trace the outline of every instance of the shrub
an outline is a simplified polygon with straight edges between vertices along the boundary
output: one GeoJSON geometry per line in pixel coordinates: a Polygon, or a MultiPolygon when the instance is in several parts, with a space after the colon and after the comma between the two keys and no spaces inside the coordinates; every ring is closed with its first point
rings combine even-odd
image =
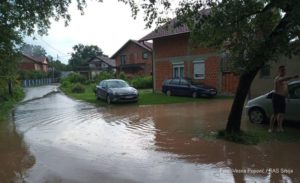
{"type": "Polygon", "coordinates": [[[124,72],[121,72],[117,74],[117,78],[119,79],[126,80],[127,78],[124,72]]]}
{"type": "Polygon", "coordinates": [[[96,82],[97,83],[101,81],[106,79],[110,79],[115,78],[115,77],[113,72],[104,71],[100,73],[95,76],[94,79],[96,82]]]}
{"type": "Polygon", "coordinates": [[[131,80],[131,82],[130,82],[132,86],[138,89],[145,89],[152,88],[152,76],[141,76],[137,77],[131,80]]]}
{"type": "Polygon", "coordinates": [[[85,77],[77,73],[72,73],[67,77],[66,78],[67,80],[72,83],[83,83],[81,84],[85,83],[86,79],[85,77]]]}
{"type": "Polygon", "coordinates": [[[62,79],[61,82],[61,86],[63,87],[67,87],[71,85],[70,81],[65,79],[62,79]]]}
{"type": "Polygon", "coordinates": [[[20,70],[19,73],[19,79],[23,80],[26,79],[39,79],[46,78],[48,77],[48,73],[41,71],[32,71],[20,70]]]}
{"type": "Polygon", "coordinates": [[[84,93],[85,91],[85,89],[83,85],[79,83],[76,83],[72,88],[72,90],[71,88],[72,93],[84,93]]]}

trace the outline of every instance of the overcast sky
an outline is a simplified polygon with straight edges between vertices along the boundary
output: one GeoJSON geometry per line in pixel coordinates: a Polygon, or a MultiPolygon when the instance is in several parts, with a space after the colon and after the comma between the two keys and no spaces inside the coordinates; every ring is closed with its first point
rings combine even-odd
{"type": "Polygon", "coordinates": [[[87,1],[87,7],[83,16],[80,13],[73,4],[69,9],[71,16],[71,21],[66,28],[63,21],[58,21],[60,22],[53,21],[48,36],[42,36],[44,37],[36,36],[37,40],[33,40],[30,38],[26,38],[25,41],[30,44],[40,45],[46,49],[47,53],[55,58],[59,58],[63,63],[67,63],[73,46],[79,43],[86,45],[96,45],[101,48],[104,53],[110,56],[115,53],[118,49],[130,39],[138,40],[150,32],[155,28],[149,29],[145,29],[145,24],[141,12],[136,20],[132,19],[130,8],[129,6],[119,2],[116,0],[107,0],[103,3],[99,3],[94,1],[87,1]]]}

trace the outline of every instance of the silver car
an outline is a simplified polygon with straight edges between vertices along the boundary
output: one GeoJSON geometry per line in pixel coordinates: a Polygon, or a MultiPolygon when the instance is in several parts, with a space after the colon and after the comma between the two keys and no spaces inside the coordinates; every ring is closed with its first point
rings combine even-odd
{"type": "MultiPolygon", "coordinates": [[[[256,123],[263,123],[268,121],[273,112],[272,99],[272,95],[274,91],[265,94],[251,100],[249,100],[245,107],[247,111],[247,113],[251,122],[256,123]]],[[[285,120],[294,121],[300,121],[300,80],[298,81],[294,81],[289,83],[288,86],[288,96],[286,100],[286,107],[285,120]]]]}

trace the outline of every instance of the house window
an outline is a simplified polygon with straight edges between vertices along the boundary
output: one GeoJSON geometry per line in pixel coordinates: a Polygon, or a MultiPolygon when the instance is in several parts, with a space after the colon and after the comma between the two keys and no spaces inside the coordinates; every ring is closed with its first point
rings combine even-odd
{"type": "Polygon", "coordinates": [[[194,64],[194,79],[205,79],[205,62],[203,61],[195,61],[194,64]]]}
{"type": "Polygon", "coordinates": [[[267,64],[263,66],[260,72],[260,78],[269,78],[270,76],[270,66],[271,65],[267,64]]]}
{"type": "Polygon", "coordinates": [[[184,76],[184,64],[174,64],[173,67],[173,78],[183,78],[184,76]]]}
{"type": "Polygon", "coordinates": [[[121,65],[125,65],[126,63],[126,55],[121,55],[120,58],[121,65]]]}
{"type": "Polygon", "coordinates": [[[143,52],[143,59],[148,59],[148,52],[143,52]]]}

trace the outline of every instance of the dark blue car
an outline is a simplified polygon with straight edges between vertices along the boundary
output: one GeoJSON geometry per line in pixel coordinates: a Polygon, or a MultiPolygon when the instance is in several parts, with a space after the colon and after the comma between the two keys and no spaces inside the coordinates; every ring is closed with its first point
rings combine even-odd
{"type": "Polygon", "coordinates": [[[162,92],[169,96],[173,95],[184,96],[190,96],[194,98],[199,97],[209,97],[209,98],[213,97],[217,95],[217,91],[216,88],[212,87],[206,85],[193,82],[193,80],[184,78],[176,78],[172,79],[169,79],[164,81],[162,88],[162,92]]]}

